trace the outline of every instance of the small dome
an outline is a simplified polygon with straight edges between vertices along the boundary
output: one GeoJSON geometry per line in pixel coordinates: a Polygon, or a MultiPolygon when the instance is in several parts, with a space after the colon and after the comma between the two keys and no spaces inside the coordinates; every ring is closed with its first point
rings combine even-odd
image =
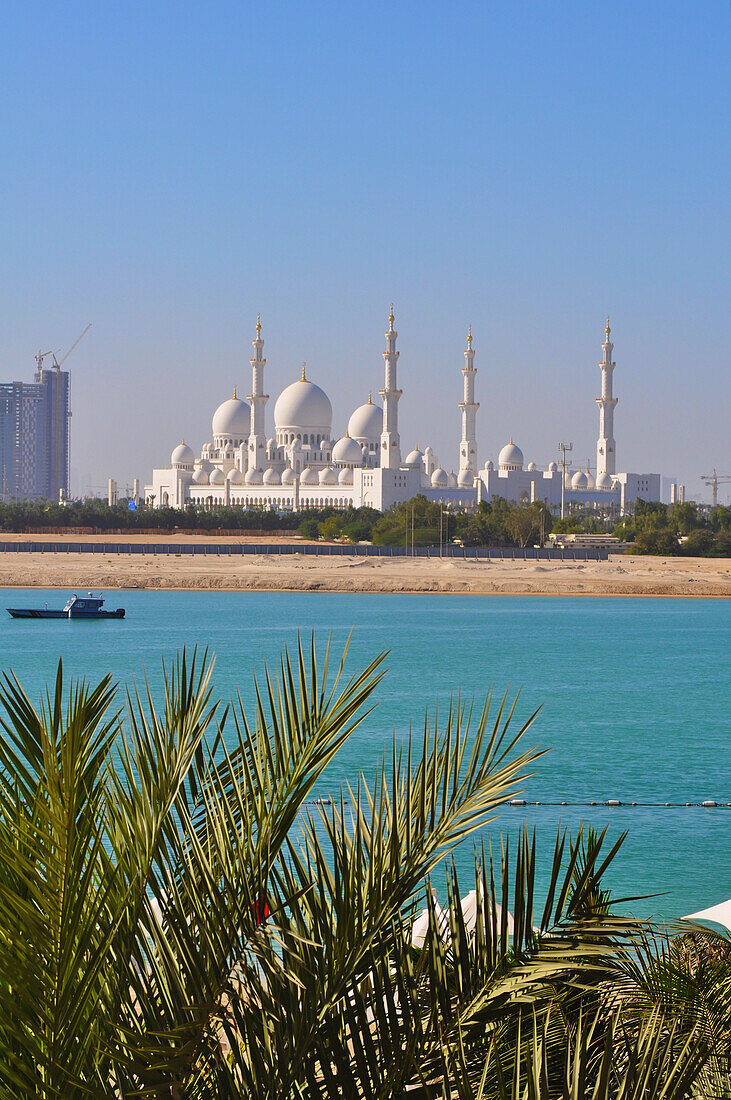
{"type": "Polygon", "coordinates": [[[275,468],[269,467],[264,471],[262,480],[264,485],[277,485],[281,483],[280,475],[275,468]]]}
{"type": "Polygon", "coordinates": [[[447,488],[449,485],[449,474],[441,467],[437,467],[434,471],[431,477],[431,483],[434,488],[447,488]]]}
{"type": "Polygon", "coordinates": [[[547,467],[548,471],[549,472],[553,473],[557,471],[558,469],[557,463],[555,461],[551,461],[547,467]]]}
{"type": "Polygon", "coordinates": [[[381,406],[373,404],[369,395],[369,401],[356,409],[352,414],[348,423],[348,434],[355,439],[362,442],[379,442],[383,427],[383,410],[381,406]]]}
{"type": "Polygon", "coordinates": [[[595,487],[598,489],[607,491],[612,489],[612,477],[606,472],[599,474],[596,480],[595,487]]]}
{"type": "Polygon", "coordinates": [[[338,472],[338,483],[341,485],[353,485],[353,472],[352,468],[345,467],[338,472]]]}
{"type": "Polygon", "coordinates": [[[223,470],[219,467],[215,467],[211,472],[209,478],[209,483],[212,485],[223,485],[226,479],[223,470]]]}
{"type": "Polygon", "coordinates": [[[290,485],[295,483],[296,477],[294,470],[289,466],[283,470],[281,477],[281,481],[282,485],[290,485]]]}
{"type": "Polygon", "coordinates": [[[245,476],[245,481],[246,485],[261,485],[263,482],[263,475],[262,471],[254,467],[248,469],[245,476]]]}
{"type": "Polygon", "coordinates": [[[458,484],[457,476],[456,476],[453,471],[448,474],[449,480],[449,488],[457,488],[458,484]]]}
{"type": "Polygon", "coordinates": [[[227,482],[231,485],[240,485],[244,483],[244,476],[238,468],[233,467],[226,476],[227,482]]]}
{"type": "Polygon", "coordinates": [[[209,484],[209,470],[202,465],[194,471],[192,478],[193,483],[199,485],[205,485],[209,484]]]}
{"type": "Polygon", "coordinates": [[[501,469],[522,469],[524,460],[523,451],[511,441],[503,447],[499,454],[498,462],[501,469]]]}
{"type": "Polygon", "coordinates": [[[324,453],[330,450],[332,445],[330,441],[326,439],[323,439],[320,445],[320,450],[324,453]]]}
{"type": "Polygon", "coordinates": [[[319,483],[322,485],[333,485],[337,483],[337,473],[335,469],[331,467],[323,467],[319,473],[319,483]]]}
{"type": "Polygon", "coordinates": [[[342,465],[353,465],[360,466],[363,461],[363,456],[360,444],[353,438],[347,435],[337,441],[332,448],[332,462],[342,465]]]}
{"type": "Polygon", "coordinates": [[[182,442],[175,447],[171,454],[170,463],[172,467],[181,466],[187,467],[192,466],[195,460],[194,451],[186,444],[182,442]]]}
{"type": "Polygon", "coordinates": [[[473,485],[475,477],[475,472],[469,469],[464,469],[459,472],[458,479],[458,486],[461,488],[471,488],[473,485]]]}
{"type": "Polygon", "coordinates": [[[268,450],[273,450],[276,446],[276,441],[275,437],[271,437],[267,439],[267,443],[266,445],[268,450]]]}
{"type": "Polygon", "coordinates": [[[233,436],[239,438],[250,435],[251,416],[249,404],[238,399],[235,395],[222,403],[215,411],[212,421],[212,432],[214,436],[233,436]]]}
{"type": "Polygon", "coordinates": [[[425,456],[429,455],[430,456],[434,454],[432,447],[428,444],[425,448],[424,453],[425,456]]]}
{"type": "Polygon", "coordinates": [[[486,463],[484,469],[487,471],[494,471],[494,464],[493,462],[490,458],[486,463]]]}
{"type": "Polygon", "coordinates": [[[302,472],[300,479],[300,483],[303,485],[315,485],[319,483],[319,478],[317,469],[307,466],[302,472]]]}
{"type": "Polygon", "coordinates": [[[587,489],[595,489],[595,480],[588,467],[585,472],[587,480],[587,489]]]}
{"type": "Polygon", "coordinates": [[[423,457],[421,451],[415,447],[407,456],[405,460],[405,465],[411,467],[421,467],[423,457]]]}
{"type": "Polygon", "coordinates": [[[571,488],[575,490],[585,490],[588,486],[587,477],[581,470],[577,470],[573,475],[571,481],[571,488]]]}
{"type": "Polygon", "coordinates": [[[532,461],[528,463],[527,470],[530,472],[534,472],[536,469],[536,462],[532,461]]]}
{"type": "Polygon", "coordinates": [[[303,378],[287,386],[278,397],[274,409],[274,420],[276,429],[301,429],[318,431],[330,434],[332,421],[332,407],[329,399],[320,387],[305,379],[303,370],[303,378]]]}

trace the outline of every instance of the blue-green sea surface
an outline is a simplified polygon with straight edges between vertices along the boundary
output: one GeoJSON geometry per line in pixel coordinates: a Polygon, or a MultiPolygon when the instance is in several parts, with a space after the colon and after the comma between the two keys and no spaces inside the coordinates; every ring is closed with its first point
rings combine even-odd
{"type": "MultiPolygon", "coordinates": [[[[648,807],[506,807],[483,836],[514,835],[526,820],[538,830],[544,877],[559,822],[574,829],[582,819],[598,829],[608,824],[613,838],[626,828],[630,833],[608,879],[616,895],[662,894],[626,907],[637,914],[673,918],[731,897],[731,809],[722,804],[731,802],[729,655],[731,604],[720,600],[312,594],[123,591],[107,593],[107,607],[126,606],[127,616],[123,622],[22,621],[0,613],[1,668],[12,669],[34,699],[52,678],[60,655],[68,675],[95,680],[108,671],[123,683],[146,672],[159,688],[162,656],[172,657],[181,646],[207,648],[216,655],[215,691],[226,700],[238,691],[250,702],[252,675],[277,662],[282,647],[313,631],[323,647],[329,634],[338,654],[352,629],[349,668],[355,672],[380,651],[388,650],[387,677],[377,692],[378,708],[350,740],[327,773],[318,794],[335,794],[344,779],[354,782],[360,769],[372,776],[378,759],[412,724],[418,735],[427,709],[445,711],[452,695],[481,702],[487,691],[521,693],[515,716],[521,723],[539,706],[543,707],[525,742],[552,750],[539,761],[524,797],[539,802],[683,802],[718,801],[717,809],[648,807]]],[[[66,595],[57,591],[3,590],[1,606],[62,606],[66,595]]],[[[472,886],[472,840],[461,847],[456,860],[467,892],[472,886]]]]}

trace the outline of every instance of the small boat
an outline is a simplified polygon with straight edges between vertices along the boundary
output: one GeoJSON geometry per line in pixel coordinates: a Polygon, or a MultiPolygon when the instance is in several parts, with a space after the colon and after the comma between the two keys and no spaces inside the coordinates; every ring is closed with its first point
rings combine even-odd
{"type": "Polygon", "coordinates": [[[87,596],[80,597],[75,594],[69,599],[63,609],[49,609],[47,605],[42,609],[32,608],[7,608],[8,613],[14,618],[47,619],[122,619],[125,615],[125,609],[121,608],[111,611],[103,610],[104,600],[101,595],[94,596],[90,591],[87,596]]]}

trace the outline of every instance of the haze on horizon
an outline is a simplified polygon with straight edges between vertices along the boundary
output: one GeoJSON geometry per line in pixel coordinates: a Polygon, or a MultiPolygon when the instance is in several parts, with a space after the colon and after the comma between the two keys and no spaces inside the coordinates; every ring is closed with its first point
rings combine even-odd
{"type": "Polygon", "coordinates": [[[0,379],[29,381],[38,348],[68,348],[90,320],[94,325],[67,363],[72,384],[72,490],[103,489],[110,475],[122,486],[164,464],[181,435],[197,449],[209,437],[211,412],[234,389],[247,394],[255,317],[261,312],[267,362],[268,427],[277,393],[298,376],[302,363],[333,400],[335,436],[344,432],[350,411],[382,386],[384,331],[391,300],[399,333],[400,432],[404,450],[430,442],[446,467],[456,469],[463,351],[468,323],[475,335],[480,466],[512,436],[539,466],[555,458],[558,439],[572,440],[577,465],[595,457],[601,346],[606,314],[613,325],[618,469],[661,472],[686,484],[689,498],[710,500],[700,474],[729,473],[729,235],[731,11],[727,0],[691,6],[679,0],[611,3],[375,2],[367,5],[274,3],[163,3],[152,6],[30,3],[5,11],[2,61],[6,93],[0,106],[5,163],[0,379]]]}

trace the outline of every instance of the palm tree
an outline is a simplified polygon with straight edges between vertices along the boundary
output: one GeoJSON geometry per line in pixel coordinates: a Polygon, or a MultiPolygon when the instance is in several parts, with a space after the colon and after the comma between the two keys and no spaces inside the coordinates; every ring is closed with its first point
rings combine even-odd
{"type": "Polygon", "coordinates": [[[157,708],[150,686],[120,695],[108,676],[94,687],[78,682],[66,691],[60,662],[54,687],[37,709],[11,674],[0,688],[4,738],[0,739],[0,1098],[176,1097],[511,1096],[689,1096],[718,1051],[722,1026],[708,1027],[690,1010],[680,1026],[673,1006],[636,993],[649,966],[634,947],[643,927],[617,916],[601,880],[621,840],[607,850],[605,836],[557,837],[549,890],[542,906],[535,901],[536,838],[524,833],[516,849],[476,854],[472,918],[466,920],[454,866],[449,867],[446,912],[438,915],[430,884],[440,862],[520,789],[538,752],[518,745],[535,714],[513,735],[515,704],[487,702],[477,714],[456,700],[441,723],[425,724],[422,738],[396,746],[369,784],[361,775],[330,804],[310,802],[325,768],[372,708],[372,696],[383,674],[383,657],[346,679],[344,653],[331,679],[328,650],[320,667],[314,644],[282,658],[277,675],[266,673],[248,715],[240,698],[227,707],[212,698],[210,661],[183,653],[165,673],[162,707],[157,708]],[[412,944],[412,920],[426,895],[429,925],[420,947],[412,944]]]}

